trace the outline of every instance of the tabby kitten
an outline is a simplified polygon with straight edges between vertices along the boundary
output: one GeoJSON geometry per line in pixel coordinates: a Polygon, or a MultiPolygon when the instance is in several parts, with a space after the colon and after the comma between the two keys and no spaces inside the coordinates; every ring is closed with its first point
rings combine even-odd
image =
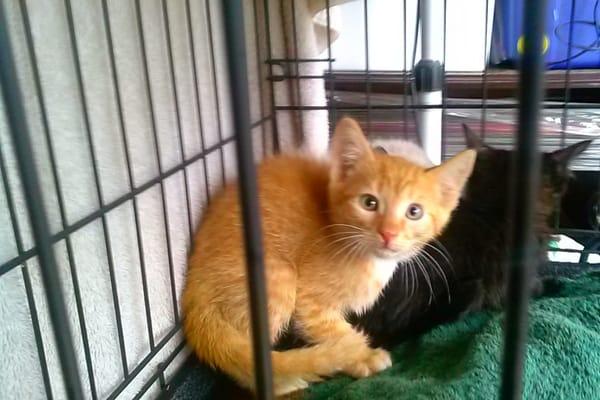
{"type": "MultiPolygon", "coordinates": [[[[393,274],[398,262],[405,262],[415,256],[426,242],[440,233],[445,226],[475,163],[475,150],[465,150],[439,167],[426,169],[398,157],[373,152],[356,122],[345,117],[337,125],[331,144],[330,160],[326,162],[292,155],[274,157],[262,163],[257,171],[261,212],[271,341],[275,343],[293,315],[301,336],[314,347],[272,352],[275,392],[282,394],[306,387],[309,382],[340,372],[356,377],[368,376],[391,365],[390,355],[384,350],[369,347],[367,337],[351,326],[345,319],[346,313],[363,311],[373,304],[393,274]]],[[[188,342],[202,360],[233,377],[241,386],[253,389],[252,347],[249,338],[249,314],[237,184],[229,184],[211,203],[196,235],[183,296],[184,329],[188,342]]]]}
{"type": "MultiPolygon", "coordinates": [[[[478,136],[464,126],[468,147],[478,150],[477,160],[463,197],[447,227],[437,241],[432,241],[414,261],[412,266],[396,273],[373,308],[361,315],[355,314],[350,317],[351,321],[371,337],[373,345],[388,347],[428,330],[437,325],[455,320],[467,313],[485,308],[499,308],[504,300],[507,278],[505,269],[507,262],[507,232],[511,223],[508,213],[510,164],[513,151],[495,149],[482,143],[478,136]]],[[[543,154],[542,169],[543,175],[539,196],[535,230],[540,246],[539,260],[542,265],[547,259],[547,246],[555,210],[555,200],[563,194],[570,176],[568,164],[588,147],[591,141],[584,141],[561,150],[543,154]]],[[[540,295],[544,284],[537,273],[532,280],[533,295],[540,295]]]]}

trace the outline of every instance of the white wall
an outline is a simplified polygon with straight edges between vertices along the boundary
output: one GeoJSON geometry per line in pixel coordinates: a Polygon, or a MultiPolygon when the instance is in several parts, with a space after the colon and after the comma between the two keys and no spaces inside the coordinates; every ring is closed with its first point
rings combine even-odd
{"type": "MultiPolygon", "coordinates": [[[[368,19],[369,70],[404,70],[406,54],[406,68],[411,69],[417,9],[417,0],[406,0],[406,52],[404,50],[404,0],[367,0],[368,19]]],[[[489,52],[489,47],[493,22],[494,0],[489,0],[487,7],[488,11],[487,48],[486,52],[485,28],[486,0],[447,0],[446,53],[446,70],[451,71],[482,71],[484,66],[484,59],[489,52]]],[[[333,69],[366,69],[364,1],[352,1],[336,7],[342,21],[340,36],[332,45],[332,57],[336,59],[333,69]]],[[[439,37],[435,46],[436,53],[443,59],[444,31],[444,0],[431,0],[436,3],[434,9],[433,24],[439,28],[439,37]]],[[[420,44],[417,49],[417,62],[420,58],[420,44]]],[[[326,57],[327,53],[323,52],[322,57],[326,57]]]]}

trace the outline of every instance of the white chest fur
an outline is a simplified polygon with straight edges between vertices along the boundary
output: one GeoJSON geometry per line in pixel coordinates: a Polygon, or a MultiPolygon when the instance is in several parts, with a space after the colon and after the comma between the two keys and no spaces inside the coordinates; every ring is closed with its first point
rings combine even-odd
{"type": "Polygon", "coordinates": [[[377,299],[393,275],[397,267],[396,261],[387,259],[374,258],[372,265],[370,267],[370,275],[366,280],[361,283],[360,288],[353,295],[349,305],[353,312],[362,313],[371,306],[377,299]]]}
{"type": "Polygon", "coordinates": [[[373,263],[373,278],[384,288],[393,275],[397,267],[397,262],[392,259],[384,259],[375,257],[373,263]]]}

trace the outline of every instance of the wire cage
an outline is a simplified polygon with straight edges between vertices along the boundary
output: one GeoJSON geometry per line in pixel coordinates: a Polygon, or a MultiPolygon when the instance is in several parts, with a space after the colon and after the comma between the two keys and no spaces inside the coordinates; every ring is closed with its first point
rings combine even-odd
{"type": "MultiPolygon", "coordinates": [[[[2,398],[94,398],[140,398],[164,391],[170,378],[187,356],[180,329],[179,294],[185,272],[185,258],[201,211],[213,192],[236,174],[230,87],[226,67],[221,2],[207,1],[110,2],[104,1],[2,2],[2,49],[3,89],[0,167],[2,174],[2,250],[0,274],[2,297],[2,398]]],[[[251,130],[256,160],[276,148],[268,88],[265,78],[266,43],[251,40],[254,57],[248,57],[249,74],[260,100],[253,102],[251,130]]],[[[264,9],[248,4],[252,22],[264,9]]],[[[253,24],[252,29],[263,30],[264,25],[253,24]]]]}
{"type": "MultiPolygon", "coordinates": [[[[482,1],[482,71],[470,72],[446,69],[452,1],[438,1],[443,36],[440,64],[443,68],[440,104],[426,105],[415,98],[418,37],[424,34],[418,1],[395,2],[402,40],[394,44],[402,61],[384,71],[378,69],[374,7],[370,0],[354,1],[361,27],[353,38],[361,40],[362,68],[339,68],[344,49],[336,44],[332,7],[344,2],[324,0],[320,6],[321,48],[305,48],[307,2],[301,0],[229,1],[54,1],[43,4],[23,0],[0,2],[0,66],[2,90],[0,125],[0,150],[2,239],[0,243],[0,318],[6,322],[0,326],[1,353],[0,398],[141,398],[174,395],[174,378],[189,355],[181,333],[179,297],[185,274],[186,256],[203,207],[226,180],[239,177],[242,192],[258,396],[272,399],[266,305],[254,163],[267,155],[296,148],[310,137],[315,150],[327,145],[327,131],[342,114],[359,119],[369,137],[391,140],[398,136],[420,142],[419,111],[441,110],[441,158],[451,157],[465,146],[460,127],[466,120],[492,146],[517,149],[513,200],[519,207],[512,233],[515,244],[511,274],[501,397],[520,398],[528,297],[525,285],[532,255],[529,246],[539,169],[538,151],[561,148],[584,138],[598,108],[598,74],[593,70],[571,70],[569,52],[566,70],[544,71],[542,57],[544,2],[525,2],[524,36],[528,42],[521,60],[520,71],[491,69],[488,65],[492,17],[499,1],[482,1]],[[580,122],[583,114],[592,119],[580,122]]],[[[555,228],[585,244],[576,250],[577,262],[554,261],[555,268],[594,268],[598,221],[588,214],[584,222],[564,229],[557,220],[555,228]]],[[[583,178],[591,202],[598,187],[598,144],[593,144],[572,166],[583,178]]]]}

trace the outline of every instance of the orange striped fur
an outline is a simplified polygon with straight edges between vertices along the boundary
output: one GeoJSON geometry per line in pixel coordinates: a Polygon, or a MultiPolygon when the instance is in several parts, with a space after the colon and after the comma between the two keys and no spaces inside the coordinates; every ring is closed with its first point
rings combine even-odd
{"type": "MultiPolygon", "coordinates": [[[[288,325],[293,315],[303,334],[315,346],[281,352],[272,352],[276,394],[282,394],[306,387],[308,383],[341,372],[357,377],[367,376],[391,365],[390,355],[384,350],[370,348],[364,335],[356,331],[343,319],[348,310],[361,311],[372,305],[393,273],[398,261],[407,260],[419,251],[423,243],[439,234],[447,222],[474,164],[475,151],[467,150],[440,166],[427,170],[398,157],[373,153],[358,124],[346,117],[340,121],[332,138],[330,161],[319,161],[300,156],[284,155],[265,160],[258,168],[259,192],[262,217],[270,335],[273,343],[288,325]],[[406,217],[407,207],[412,203],[421,204],[424,216],[417,221],[406,217]],[[364,193],[375,196],[379,207],[373,211],[365,210],[364,193]],[[393,238],[386,243],[380,232],[393,232],[393,238]]],[[[214,198],[206,212],[196,237],[189,263],[189,270],[183,297],[184,329],[189,343],[201,359],[232,376],[244,387],[253,388],[252,346],[249,337],[250,320],[237,185],[232,183],[214,198]]]]}

